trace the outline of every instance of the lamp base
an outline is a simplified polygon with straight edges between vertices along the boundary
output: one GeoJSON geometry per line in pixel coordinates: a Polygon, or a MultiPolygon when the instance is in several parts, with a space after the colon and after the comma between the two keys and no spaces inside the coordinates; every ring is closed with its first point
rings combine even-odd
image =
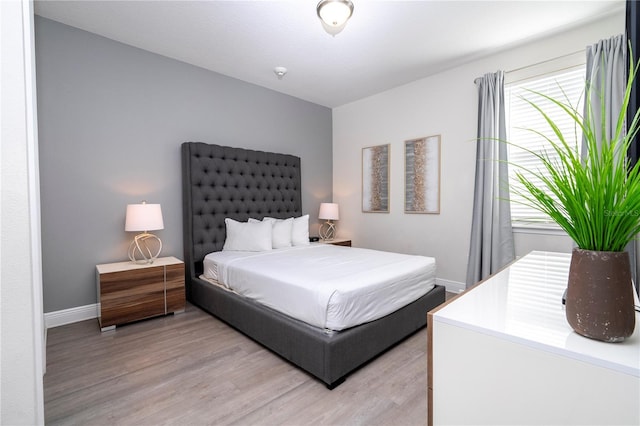
{"type": "Polygon", "coordinates": [[[130,260],[137,264],[152,264],[155,259],[159,256],[162,248],[162,243],[159,237],[149,233],[142,233],[135,236],[129,247],[128,254],[130,260]],[[154,239],[157,241],[157,250],[154,255],[149,246],[149,242],[154,239]],[[141,256],[141,260],[137,258],[141,256]]]}
{"type": "Polygon", "coordinates": [[[320,237],[324,240],[332,240],[335,238],[336,230],[335,224],[328,220],[328,221],[321,225],[321,226],[319,230],[320,237]]]}

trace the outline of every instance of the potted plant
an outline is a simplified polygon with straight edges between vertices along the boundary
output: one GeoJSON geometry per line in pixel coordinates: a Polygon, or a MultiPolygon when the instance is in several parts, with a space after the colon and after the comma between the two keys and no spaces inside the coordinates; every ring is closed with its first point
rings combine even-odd
{"type": "MultiPolygon", "coordinates": [[[[552,130],[551,136],[533,131],[550,142],[552,154],[527,150],[542,162],[542,171],[518,168],[515,176],[524,189],[513,188],[513,192],[523,197],[523,204],[545,213],[571,237],[577,246],[572,253],[566,297],[566,314],[568,322],[577,333],[590,338],[610,342],[622,341],[633,333],[635,325],[634,299],[629,257],[625,249],[640,231],[640,161],[632,166],[626,153],[638,131],[640,115],[632,116],[627,132],[625,117],[637,68],[631,59],[628,78],[621,111],[616,123],[614,135],[610,138],[605,137],[604,123],[600,129],[594,119],[589,86],[585,91],[585,114],[570,104],[532,91],[560,108],[582,132],[587,151],[585,156],[580,155],[575,144],[568,141],[548,114],[534,102],[527,100],[544,118],[552,130]]],[[[601,100],[602,112],[606,104],[601,100]]]]}

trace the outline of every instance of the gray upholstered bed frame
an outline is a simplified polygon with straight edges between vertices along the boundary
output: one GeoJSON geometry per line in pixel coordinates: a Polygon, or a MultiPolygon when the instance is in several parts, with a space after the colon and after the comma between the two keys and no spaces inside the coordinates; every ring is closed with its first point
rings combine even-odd
{"type": "Polygon", "coordinates": [[[260,219],[266,216],[284,218],[302,215],[300,158],[294,156],[213,145],[196,142],[187,142],[182,145],[184,246],[187,297],[189,301],[207,311],[324,382],[331,389],[342,382],[347,374],[426,325],[427,312],[444,301],[444,288],[439,285],[426,295],[405,307],[381,319],[337,333],[327,334],[319,329],[216,287],[200,279],[205,254],[222,249],[225,239],[225,218],[229,217],[244,222],[250,217],[260,219]]]}

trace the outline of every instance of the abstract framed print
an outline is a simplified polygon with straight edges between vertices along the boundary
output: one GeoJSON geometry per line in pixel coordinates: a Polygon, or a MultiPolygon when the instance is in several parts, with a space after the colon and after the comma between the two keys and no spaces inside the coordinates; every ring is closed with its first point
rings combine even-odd
{"type": "Polygon", "coordinates": [[[405,141],[405,213],[440,214],[440,134],[423,138],[405,141]]]}
{"type": "Polygon", "coordinates": [[[390,201],[389,198],[389,176],[390,144],[368,147],[362,149],[362,211],[374,213],[388,213],[390,201]]]}

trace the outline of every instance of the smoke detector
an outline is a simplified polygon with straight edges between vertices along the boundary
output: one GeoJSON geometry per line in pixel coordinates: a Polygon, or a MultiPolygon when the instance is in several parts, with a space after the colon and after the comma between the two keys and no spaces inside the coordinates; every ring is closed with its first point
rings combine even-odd
{"type": "Polygon", "coordinates": [[[282,79],[286,74],[288,70],[284,67],[279,66],[274,68],[274,72],[279,80],[283,80],[282,79]]]}

